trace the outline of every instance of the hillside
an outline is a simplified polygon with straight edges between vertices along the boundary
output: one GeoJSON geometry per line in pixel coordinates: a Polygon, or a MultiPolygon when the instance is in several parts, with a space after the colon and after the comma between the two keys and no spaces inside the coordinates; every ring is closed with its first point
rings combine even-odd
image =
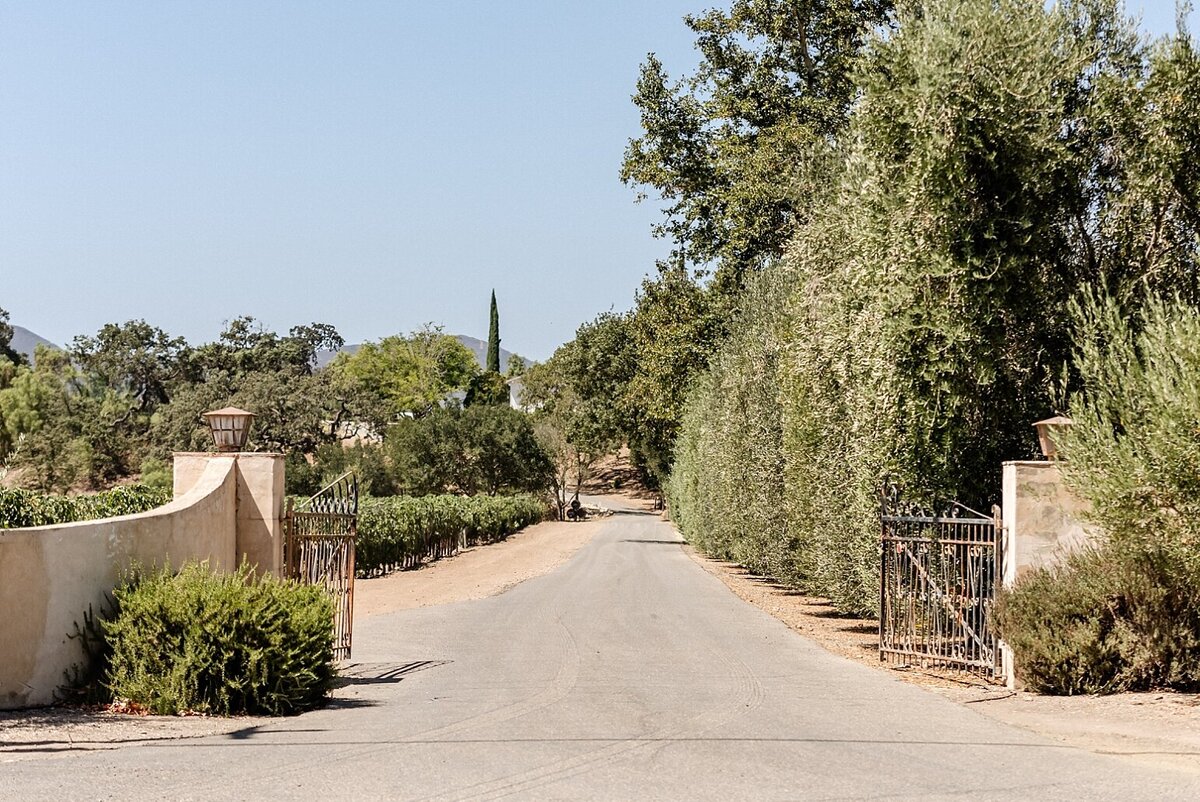
{"type": "Polygon", "coordinates": [[[14,325],[11,346],[17,352],[23,354],[32,362],[36,346],[40,344],[56,349],[60,347],[45,338],[23,327],[14,325]]]}
{"type": "MultiPolygon", "coordinates": [[[[453,335],[473,353],[480,367],[484,366],[486,359],[487,341],[466,335],[453,335]]],[[[317,367],[323,367],[329,364],[338,353],[346,353],[353,354],[360,348],[360,344],[350,344],[345,346],[338,352],[323,351],[318,353],[317,360],[317,367]]],[[[500,365],[502,373],[506,368],[509,358],[514,354],[501,346],[500,353],[500,365]]],[[[520,357],[529,365],[530,360],[520,357]]]]}
{"type": "MultiPolygon", "coordinates": [[[[43,337],[23,327],[13,325],[14,335],[11,343],[14,350],[25,355],[32,361],[35,347],[40,344],[56,349],[60,347],[43,337]]],[[[473,353],[482,369],[485,362],[487,345],[486,341],[466,335],[453,335],[473,353]]],[[[351,344],[343,347],[340,352],[320,351],[317,357],[317,367],[323,367],[329,364],[338,352],[353,353],[359,349],[360,344],[351,344]]],[[[501,347],[500,352],[500,365],[502,371],[506,369],[509,359],[513,353],[501,347]]],[[[528,365],[529,360],[521,357],[528,365]]]]}

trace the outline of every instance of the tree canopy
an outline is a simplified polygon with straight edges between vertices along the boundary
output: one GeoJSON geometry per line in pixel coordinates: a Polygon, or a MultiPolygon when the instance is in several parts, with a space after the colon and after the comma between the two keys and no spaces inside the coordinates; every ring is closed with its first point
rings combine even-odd
{"type": "Polygon", "coordinates": [[[408,416],[420,417],[431,413],[450,393],[466,389],[478,370],[474,355],[458,339],[443,333],[439,327],[426,326],[406,336],[387,337],[376,343],[365,343],[354,354],[339,356],[332,366],[335,373],[355,384],[375,402],[374,411],[367,416],[382,426],[408,416]]]}
{"type": "Polygon", "coordinates": [[[22,356],[12,349],[11,344],[14,333],[13,329],[9,321],[9,313],[0,307],[0,359],[13,364],[19,364],[22,360],[22,356]]]}
{"type": "Polygon", "coordinates": [[[808,151],[843,128],[856,90],[852,74],[860,47],[870,33],[887,22],[892,4],[887,0],[734,0],[729,10],[714,9],[684,19],[694,35],[700,61],[695,73],[675,81],[654,53],[644,62],[633,99],[641,114],[642,134],[629,142],[620,174],[625,182],[655,191],[664,202],[664,219],[655,232],[673,241],[677,256],[699,265],[716,264],[718,283],[733,290],[740,286],[743,273],[782,253],[797,221],[804,217],[809,199],[800,189],[801,166],[808,151]]]}

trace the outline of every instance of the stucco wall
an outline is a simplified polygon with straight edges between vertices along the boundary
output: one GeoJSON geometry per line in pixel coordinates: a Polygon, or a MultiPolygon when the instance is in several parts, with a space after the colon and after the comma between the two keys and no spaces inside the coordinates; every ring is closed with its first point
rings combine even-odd
{"type": "MultiPolygon", "coordinates": [[[[1070,553],[1096,542],[1098,534],[1085,520],[1087,504],[1071,492],[1063,480],[1058,463],[1047,461],[1013,461],[1002,465],[1004,541],[1003,579],[1006,587],[1010,587],[1024,574],[1034,569],[1059,563],[1070,553]]],[[[1021,688],[1020,679],[1015,673],[1011,648],[1001,643],[1004,674],[1010,688],[1021,688]]]]}
{"type": "Polygon", "coordinates": [[[129,564],[177,566],[189,560],[207,560],[217,570],[236,567],[238,474],[236,457],[209,456],[202,464],[196,463],[186,492],[178,493],[171,503],[146,513],[96,521],[0,531],[0,653],[0,710],[53,703],[55,690],[63,684],[64,673],[83,656],[77,642],[67,639],[90,606],[98,610],[129,564]]]}
{"type": "Polygon", "coordinates": [[[1096,541],[1096,532],[1085,521],[1086,503],[1071,492],[1063,481],[1058,463],[1046,461],[1018,461],[1003,463],[1003,519],[1005,526],[1004,582],[1009,586],[1025,573],[1036,568],[1058,563],[1068,554],[1096,541]]]}
{"type": "MultiPolygon", "coordinates": [[[[278,573],[282,559],[283,521],[285,499],[285,475],[283,455],[270,453],[238,453],[227,457],[237,461],[237,535],[235,547],[239,561],[244,559],[261,573],[278,573]]],[[[217,457],[210,453],[181,453],[174,454],[174,494],[177,498],[191,489],[210,461],[217,457]]]]}

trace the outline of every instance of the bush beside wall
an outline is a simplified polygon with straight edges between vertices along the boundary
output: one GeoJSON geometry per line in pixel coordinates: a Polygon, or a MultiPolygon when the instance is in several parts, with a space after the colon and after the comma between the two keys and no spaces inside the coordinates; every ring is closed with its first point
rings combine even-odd
{"type": "Polygon", "coordinates": [[[1200,308],[1178,302],[1151,301],[1132,319],[1118,303],[1108,299],[1089,299],[1074,307],[1078,333],[1075,360],[1081,389],[1068,399],[1074,425],[1062,438],[1064,479],[1075,492],[1090,503],[1092,520],[1107,536],[1096,552],[1073,556],[1063,567],[1025,575],[1000,601],[997,618],[1001,635],[1013,647],[1018,676],[1032,689],[1057,694],[1096,693],[1159,688],[1200,691],[1200,458],[1200,308]]]}
{"type": "Polygon", "coordinates": [[[203,564],[188,564],[179,573],[163,570],[114,591],[119,611],[114,619],[103,624],[111,652],[107,683],[115,698],[130,701],[157,714],[205,713],[219,715],[248,714],[291,715],[319,705],[329,693],[335,674],[332,647],[333,602],[322,588],[269,577],[255,577],[246,565],[233,574],[216,574],[203,564]]]}

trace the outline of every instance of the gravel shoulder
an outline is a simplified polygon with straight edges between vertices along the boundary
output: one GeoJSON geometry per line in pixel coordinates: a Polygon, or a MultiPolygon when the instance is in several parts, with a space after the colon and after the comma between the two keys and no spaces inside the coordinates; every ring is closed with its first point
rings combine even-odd
{"type": "Polygon", "coordinates": [[[87,752],[115,749],[152,742],[173,741],[234,733],[260,726],[272,719],[257,717],[226,718],[195,716],[183,717],[117,714],[101,710],[95,711],[77,708],[43,708],[23,711],[0,711],[0,765],[19,760],[81,754],[87,752]]]}
{"type": "Polygon", "coordinates": [[[484,598],[501,593],[522,582],[549,572],[569,559],[595,535],[603,519],[577,523],[549,521],[528,527],[498,543],[468,549],[451,558],[436,561],[414,570],[396,572],[383,577],[355,580],[355,619],[396,611],[484,598]]]}
{"type": "Polygon", "coordinates": [[[1119,755],[1147,765],[1172,767],[1200,774],[1200,695],[1168,692],[1129,693],[1106,696],[1051,697],[1010,690],[966,675],[890,666],[879,661],[877,621],[840,615],[827,600],[805,595],[731,563],[709,559],[688,546],[684,550],[704,569],[721,580],[735,595],[756,606],[834,654],[889,673],[958,702],[986,716],[1066,744],[1102,754],[1119,755]]]}

